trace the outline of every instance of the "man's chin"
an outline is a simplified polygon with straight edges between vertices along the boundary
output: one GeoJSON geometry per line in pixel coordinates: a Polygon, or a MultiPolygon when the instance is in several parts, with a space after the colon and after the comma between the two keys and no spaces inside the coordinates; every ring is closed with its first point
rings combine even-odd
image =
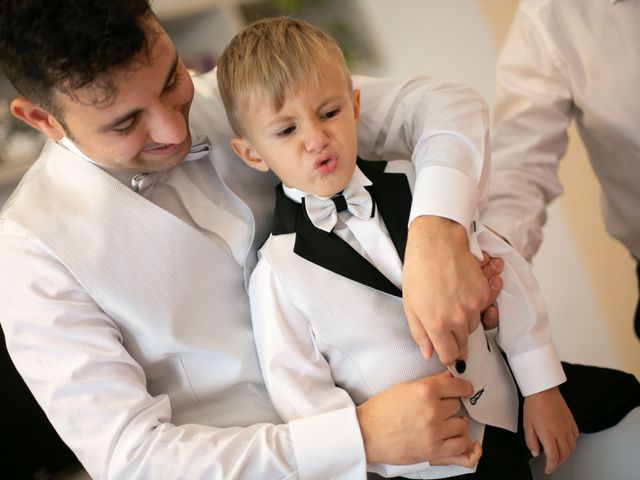
{"type": "Polygon", "coordinates": [[[171,148],[156,149],[155,151],[147,152],[143,151],[138,154],[138,164],[146,169],[145,171],[152,172],[166,171],[171,169],[178,165],[184,161],[191,147],[191,139],[189,136],[183,143],[171,148]]]}

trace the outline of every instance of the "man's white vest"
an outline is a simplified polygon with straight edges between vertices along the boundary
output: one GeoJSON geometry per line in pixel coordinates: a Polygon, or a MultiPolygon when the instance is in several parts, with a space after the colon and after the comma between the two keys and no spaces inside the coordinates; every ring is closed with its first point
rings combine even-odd
{"type": "Polygon", "coordinates": [[[101,308],[117,325],[125,348],[144,370],[148,390],[152,395],[167,394],[172,406],[172,422],[176,424],[194,423],[214,425],[218,427],[249,425],[262,422],[279,423],[280,419],[273,409],[266,391],[255,352],[245,285],[245,271],[221,247],[191,226],[142,197],[98,167],[55,144],[50,142],[5,207],[1,215],[18,223],[41,240],[73,275],[101,308]]]}

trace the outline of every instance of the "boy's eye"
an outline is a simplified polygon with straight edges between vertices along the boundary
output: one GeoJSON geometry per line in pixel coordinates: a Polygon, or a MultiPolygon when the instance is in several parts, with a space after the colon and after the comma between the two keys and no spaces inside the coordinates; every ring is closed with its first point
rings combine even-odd
{"type": "Polygon", "coordinates": [[[337,108],[330,110],[324,114],[324,117],[327,118],[332,118],[336,116],[340,113],[341,109],[340,108],[337,108]]]}
{"type": "Polygon", "coordinates": [[[276,132],[276,136],[280,137],[284,137],[289,135],[293,133],[294,132],[296,127],[294,126],[290,126],[276,132]]]}

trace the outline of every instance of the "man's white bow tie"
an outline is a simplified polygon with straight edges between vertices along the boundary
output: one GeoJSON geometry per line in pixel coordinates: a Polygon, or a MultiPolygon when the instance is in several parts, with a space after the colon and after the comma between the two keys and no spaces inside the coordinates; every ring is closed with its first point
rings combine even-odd
{"type": "MultiPolygon", "coordinates": [[[[192,145],[184,160],[185,161],[192,161],[200,159],[209,154],[211,150],[211,143],[208,137],[206,136],[193,141],[192,145]]],[[[136,192],[142,191],[154,183],[160,172],[155,172],[151,173],[147,172],[143,172],[132,177],[131,182],[131,188],[136,192]]]]}
{"type": "Polygon", "coordinates": [[[355,186],[349,185],[342,194],[329,198],[324,199],[311,195],[305,196],[305,205],[308,216],[314,225],[318,228],[326,232],[331,232],[336,224],[338,216],[338,212],[346,210],[360,219],[367,220],[373,217],[373,202],[370,193],[362,186],[355,186]]]}
{"type": "Polygon", "coordinates": [[[190,161],[199,159],[209,154],[211,150],[211,143],[208,137],[205,136],[192,142],[192,145],[189,152],[186,156],[185,161],[190,161]]]}

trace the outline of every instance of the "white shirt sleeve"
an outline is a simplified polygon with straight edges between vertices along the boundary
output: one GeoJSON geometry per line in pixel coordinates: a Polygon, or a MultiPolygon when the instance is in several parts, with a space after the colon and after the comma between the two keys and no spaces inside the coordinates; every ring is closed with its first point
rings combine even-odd
{"type": "Polygon", "coordinates": [[[355,406],[347,393],[335,385],[329,365],[315,345],[313,334],[306,319],[287,298],[274,275],[268,262],[262,256],[252,275],[249,288],[253,325],[258,355],[266,384],[274,406],[283,419],[290,421],[293,442],[301,478],[310,479],[366,479],[366,462],[363,443],[355,412],[355,406]],[[319,421],[315,421],[316,431],[299,428],[299,423],[304,417],[316,416],[320,413],[327,414],[319,421]],[[319,462],[319,457],[332,458],[332,466],[319,462]]]}
{"type": "Polygon", "coordinates": [[[540,23],[521,6],[517,12],[509,35],[498,60],[497,75],[497,94],[492,141],[493,165],[489,200],[482,212],[483,222],[506,238],[527,260],[537,252],[542,240],[542,227],[546,220],[546,206],[563,191],[557,173],[559,160],[565,153],[568,141],[566,130],[573,114],[571,93],[562,58],[540,23]]]}
{"type": "Polygon", "coordinates": [[[506,354],[511,369],[522,394],[528,396],[556,386],[567,380],[551,337],[551,329],[546,306],[542,293],[527,261],[507,243],[491,231],[480,225],[477,232],[470,239],[471,243],[479,243],[477,249],[486,251],[489,255],[504,258],[504,268],[501,274],[504,281],[504,286],[497,299],[500,316],[500,324],[498,328],[498,343],[506,354]]]}
{"type": "Polygon", "coordinates": [[[484,198],[486,186],[486,173],[488,169],[488,110],[482,97],[468,87],[450,82],[439,81],[426,77],[415,77],[405,82],[361,77],[354,77],[355,87],[361,89],[362,109],[358,129],[359,151],[361,157],[371,160],[412,159],[417,173],[416,185],[410,221],[420,215],[434,215],[451,219],[461,224],[468,230],[470,222],[475,218],[478,202],[484,198]]]}
{"type": "MultiPolygon", "coordinates": [[[[333,458],[335,448],[340,450],[339,438],[324,436],[326,425],[333,425],[334,431],[349,432],[354,443],[361,443],[359,429],[353,408],[301,420],[291,425],[258,424],[245,427],[218,428],[214,426],[191,424],[177,426],[172,423],[171,405],[167,396],[148,394],[143,368],[132,359],[123,345],[123,338],[117,326],[82,288],[68,271],[46,247],[12,222],[0,221],[0,306],[2,326],[12,360],[57,431],[74,452],[92,477],[109,479],[136,478],[162,479],[179,478],[205,479],[324,478],[328,477],[299,475],[294,445],[297,441],[307,449],[315,449],[312,458],[318,471],[341,466],[342,450],[333,458]]],[[[363,461],[364,454],[357,453],[356,461],[363,461]]]]}

